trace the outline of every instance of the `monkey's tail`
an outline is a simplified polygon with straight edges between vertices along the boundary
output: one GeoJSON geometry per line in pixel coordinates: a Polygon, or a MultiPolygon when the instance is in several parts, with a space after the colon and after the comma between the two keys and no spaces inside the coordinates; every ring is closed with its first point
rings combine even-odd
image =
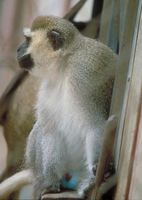
{"type": "Polygon", "coordinates": [[[24,186],[32,183],[33,177],[32,172],[28,169],[17,173],[4,181],[0,184],[0,199],[4,199],[9,195],[16,190],[18,190],[22,187],[24,186]]]}

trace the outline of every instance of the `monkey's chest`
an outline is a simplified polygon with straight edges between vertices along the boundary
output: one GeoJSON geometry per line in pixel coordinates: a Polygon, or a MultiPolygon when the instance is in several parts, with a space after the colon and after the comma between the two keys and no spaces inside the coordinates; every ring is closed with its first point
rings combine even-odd
{"type": "MultiPolygon", "coordinates": [[[[43,98],[40,98],[38,104],[38,118],[45,122],[46,134],[53,134],[55,138],[59,139],[59,142],[61,146],[63,142],[65,146],[66,146],[68,158],[71,158],[68,160],[72,160],[74,156],[74,161],[73,163],[77,162],[77,160],[81,158],[84,159],[84,151],[86,138],[87,128],[88,130],[87,117],[85,116],[85,112],[83,113],[79,107],[75,100],[73,100],[72,96],[68,94],[67,90],[63,90],[65,91],[60,93],[56,90],[48,93],[49,95],[43,98]]],[[[45,94],[45,90],[43,94],[44,96],[45,94]]]]}

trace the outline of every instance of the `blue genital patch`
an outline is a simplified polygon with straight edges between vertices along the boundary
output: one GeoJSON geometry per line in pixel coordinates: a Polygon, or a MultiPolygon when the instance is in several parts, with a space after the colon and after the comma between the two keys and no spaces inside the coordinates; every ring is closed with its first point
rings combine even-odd
{"type": "Polygon", "coordinates": [[[78,177],[73,171],[69,171],[63,178],[61,184],[61,185],[63,188],[72,189],[76,189],[76,188],[78,184],[78,177]],[[68,176],[68,175],[72,176],[70,178],[70,180],[67,180],[66,176],[68,176]]]}

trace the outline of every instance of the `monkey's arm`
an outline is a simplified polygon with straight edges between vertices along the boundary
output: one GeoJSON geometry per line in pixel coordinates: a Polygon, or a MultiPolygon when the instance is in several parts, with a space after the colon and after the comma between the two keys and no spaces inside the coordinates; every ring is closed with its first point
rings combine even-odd
{"type": "Polygon", "coordinates": [[[18,190],[22,187],[24,186],[32,183],[33,175],[32,177],[32,172],[28,169],[29,170],[24,170],[18,173],[17,173],[11,177],[7,179],[0,184],[0,199],[4,199],[5,198],[13,192],[13,191],[18,190]]]}

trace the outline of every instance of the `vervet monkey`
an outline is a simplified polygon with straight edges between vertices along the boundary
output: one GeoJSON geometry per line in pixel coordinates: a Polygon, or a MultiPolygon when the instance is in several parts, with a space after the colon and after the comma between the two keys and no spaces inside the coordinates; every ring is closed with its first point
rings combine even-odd
{"type": "MultiPolygon", "coordinates": [[[[35,198],[38,199],[46,192],[59,192],[62,178],[71,170],[78,176],[78,184],[76,189],[81,197],[95,184],[95,177],[94,173],[99,157],[105,122],[108,117],[114,80],[117,61],[117,56],[109,48],[97,41],[83,36],[78,31],[73,24],[66,20],[52,16],[43,16],[35,19],[32,24],[31,29],[27,28],[23,30],[26,41],[19,47],[17,55],[20,67],[28,70],[30,74],[39,78],[41,83],[37,98],[37,102],[35,106],[36,112],[36,122],[28,138],[25,156],[27,171],[23,171],[27,176],[20,174],[21,180],[29,182],[28,176],[33,181],[35,198]]],[[[0,194],[4,191],[0,185],[0,194]]],[[[16,181],[10,177],[16,185],[16,181]]]]}

